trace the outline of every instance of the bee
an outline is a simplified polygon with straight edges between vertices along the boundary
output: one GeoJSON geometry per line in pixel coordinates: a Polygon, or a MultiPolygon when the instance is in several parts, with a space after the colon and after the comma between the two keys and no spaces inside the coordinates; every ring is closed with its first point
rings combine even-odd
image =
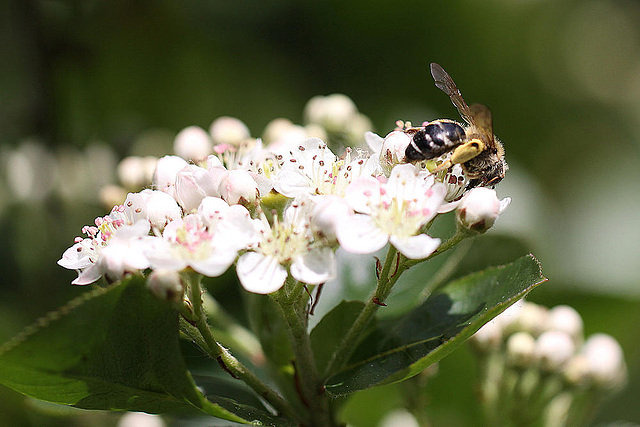
{"type": "Polygon", "coordinates": [[[469,178],[468,189],[478,186],[489,186],[493,187],[503,179],[508,166],[504,158],[504,150],[502,145],[493,133],[493,127],[491,111],[485,105],[475,104],[468,106],[450,75],[439,65],[432,62],[430,66],[432,76],[437,87],[447,94],[465,122],[466,126],[447,119],[441,119],[426,123],[422,127],[405,129],[405,132],[412,136],[411,141],[404,152],[407,161],[412,162],[433,159],[451,151],[450,157],[432,171],[436,172],[445,170],[456,164],[460,164],[465,174],[469,178]]]}

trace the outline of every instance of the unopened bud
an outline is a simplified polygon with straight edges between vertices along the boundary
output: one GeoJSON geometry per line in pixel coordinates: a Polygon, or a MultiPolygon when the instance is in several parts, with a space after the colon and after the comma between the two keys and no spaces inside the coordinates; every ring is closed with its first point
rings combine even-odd
{"type": "Polygon", "coordinates": [[[579,343],[582,341],[583,331],[583,322],[579,313],[573,308],[567,305],[559,305],[549,310],[548,312],[546,329],[548,330],[563,331],[573,338],[575,342],[579,343]]]}
{"type": "Polygon", "coordinates": [[[308,101],[304,111],[304,116],[307,123],[315,123],[321,125],[330,132],[339,132],[345,129],[353,118],[358,114],[357,108],[352,100],[347,96],[343,94],[332,94],[327,96],[317,96],[308,101]]]}
{"type": "Polygon", "coordinates": [[[187,160],[191,160],[196,163],[198,163],[206,159],[213,151],[213,145],[207,132],[203,129],[197,126],[190,126],[181,130],[177,135],[174,141],[174,152],[179,156],[187,160]]]}
{"type": "Polygon", "coordinates": [[[120,161],[117,167],[117,174],[119,182],[123,185],[124,188],[130,191],[138,191],[144,187],[144,186],[150,184],[147,181],[148,177],[143,164],[143,158],[136,156],[129,156],[120,161]]]}
{"type": "Polygon", "coordinates": [[[176,194],[175,189],[176,177],[179,171],[188,165],[187,161],[178,156],[164,156],[158,160],[153,177],[153,188],[167,193],[175,197],[176,194]]]}
{"type": "Polygon", "coordinates": [[[472,232],[477,233],[483,233],[492,227],[496,220],[509,203],[511,199],[507,198],[501,202],[497,197],[495,190],[484,187],[476,187],[471,190],[464,196],[459,205],[456,214],[459,226],[472,232]]]}
{"type": "Polygon", "coordinates": [[[182,281],[178,272],[166,270],[154,270],[149,275],[147,279],[147,287],[153,295],[160,299],[176,303],[182,301],[184,291],[184,287],[182,281]]]}
{"type": "Polygon", "coordinates": [[[231,117],[219,117],[211,123],[210,130],[211,137],[215,145],[224,144],[235,146],[239,145],[250,138],[250,132],[247,126],[239,119],[231,117]]]}
{"type": "Polygon", "coordinates": [[[524,331],[536,336],[540,335],[544,331],[548,314],[548,310],[546,307],[525,301],[522,305],[513,323],[511,323],[507,329],[514,332],[524,331]]]}
{"type": "Polygon", "coordinates": [[[216,170],[210,170],[194,165],[188,165],[177,174],[175,187],[176,199],[185,212],[189,212],[197,209],[203,198],[207,196],[220,196],[219,189],[221,181],[227,172],[224,168],[212,168],[216,170]]]}
{"type": "Polygon", "coordinates": [[[536,341],[536,354],[540,362],[543,369],[554,371],[558,370],[575,354],[575,343],[572,337],[565,332],[559,331],[546,331],[540,335],[536,341]]]}
{"type": "Polygon", "coordinates": [[[182,211],[175,199],[165,192],[146,189],[140,193],[143,197],[145,201],[148,218],[151,226],[161,231],[162,231],[167,224],[172,221],[182,217],[182,211]]]}
{"type": "Polygon", "coordinates": [[[622,385],[626,382],[627,372],[622,349],[616,340],[612,337],[606,334],[599,333],[589,337],[582,348],[582,352],[588,361],[590,376],[594,384],[599,387],[606,389],[611,389],[616,388],[622,385]]]}
{"type": "Polygon", "coordinates": [[[521,367],[529,367],[536,361],[535,352],[535,340],[533,336],[526,332],[517,332],[509,337],[506,343],[506,351],[509,362],[511,365],[521,367]]]}
{"type": "Polygon", "coordinates": [[[384,138],[380,155],[380,163],[384,172],[388,175],[395,165],[401,163],[405,163],[405,152],[407,147],[411,141],[411,137],[403,131],[393,131],[384,138]]]}
{"type": "Polygon", "coordinates": [[[116,426],[117,427],[164,427],[167,425],[160,416],[156,415],[139,412],[129,412],[120,417],[116,426]]]}
{"type": "Polygon", "coordinates": [[[114,206],[123,204],[127,196],[127,191],[122,187],[115,185],[107,185],[100,189],[99,197],[102,205],[107,208],[110,208],[114,206]]]}
{"type": "Polygon", "coordinates": [[[254,205],[259,194],[258,186],[256,182],[249,172],[237,169],[239,170],[230,170],[221,180],[219,188],[219,192],[222,198],[230,204],[254,205]]]}
{"type": "Polygon", "coordinates": [[[499,321],[493,319],[480,328],[470,339],[471,342],[477,350],[484,352],[490,351],[500,347],[502,340],[502,328],[499,321]]]}

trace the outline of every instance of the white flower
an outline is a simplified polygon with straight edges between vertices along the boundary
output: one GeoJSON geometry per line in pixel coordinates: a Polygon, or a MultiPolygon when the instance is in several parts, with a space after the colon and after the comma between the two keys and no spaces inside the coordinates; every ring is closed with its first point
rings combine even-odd
{"type": "Polygon", "coordinates": [[[213,145],[207,132],[203,129],[197,126],[189,126],[180,131],[175,138],[173,147],[176,154],[186,160],[191,160],[196,163],[203,161],[213,152],[213,145]]]}
{"type": "Polygon", "coordinates": [[[326,240],[328,244],[332,245],[337,243],[336,231],[339,224],[353,213],[352,209],[344,198],[332,195],[318,196],[313,199],[313,207],[310,220],[311,225],[314,232],[326,240]]]}
{"type": "Polygon", "coordinates": [[[460,226],[473,232],[479,233],[483,233],[492,227],[498,217],[506,208],[510,202],[511,198],[506,198],[501,201],[497,197],[495,190],[484,187],[476,187],[471,190],[464,196],[457,209],[456,215],[460,226]]]}
{"type": "MultiPolygon", "coordinates": [[[[201,209],[205,214],[189,214],[182,219],[174,220],[165,227],[162,238],[155,238],[152,245],[148,246],[145,253],[150,262],[151,269],[158,270],[180,271],[188,267],[206,276],[215,277],[224,273],[235,260],[239,249],[252,244],[252,240],[256,240],[257,236],[254,226],[247,210],[240,206],[232,209],[221,200],[217,198],[221,203],[217,203],[218,209],[201,209]],[[253,239],[250,230],[254,230],[253,239]]],[[[208,197],[203,201],[212,199],[208,197]]]]}
{"type": "Polygon", "coordinates": [[[446,189],[445,201],[438,210],[438,213],[445,213],[454,210],[460,203],[464,194],[467,192],[468,179],[464,173],[460,164],[455,164],[454,166],[436,174],[436,179],[444,184],[446,189]]]}
{"type": "Polygon", "coordinates": [[[304,141],[284,159],[281,168],[274,181],[274,187],[279,193],[292,198],[307,195],[325,195],[332,194],[342,196],[348,184],[356,177],[370,175],[377,164],[369,161],[369,159],[359,158],[352,160],[350,150],[347,150],[344,159],[338,159],[322,140],[315,138],[309,138],[304,141]]]}
{"type": "Polygon", "coordinates": [[[346,190],[345,199],[357,213],[344,220],[337,228],[337,238],[343,248],[348,251],[356,253],[372,253],[382,248],[389,242],[408,258],[419,259],[427,257],[439,246],[440,240],[420,233],[422,227],[435,216],[438,208],[443,201],[445,190],[442,184],[434,183],[433,176],[417,171],[413,165],[403,164],[395,167],[386,183],[371,177],[361,177],[354,181],[346,190]]]}
{"type": "Polygon", "coordinates": [[[130,193],[127,197],[125,204],[115,206],[110,214],[104,217],[96,218],[94,226],[84,226],[82,232],[89,237],[85,238],[79,237],[75,239],[75,244],[64,252],[62,257],[58,262],[63,268],[78,270],[79,276],[71,284],[83,285],[93,283],[103,275],[110,280],[118,280],[126,273],[135,272],[148,267],[148,263],[141,250],[146,243],[150,227],[143,197],[137,193],[130,193]]]}
{"type": "Polygon", "coordinates": [[[253,252],[248,252],[240,256],[237,265],[237,273],[242,286],[247,290],[255,293],[266,294],[274,292],[282,287],[287,276],[287,267],[290,267],[291,274],[296,280],[313,285],[323,283],[335,277],[335,257],[333,252],[329,247],[314,245],[313,238],[308,222],[310,208],[307,201],[295,201],[290,207],[285,210],[284,218],[281,222],[275,218],[272,226],[263,217],[263,228],[261,232],[261,240],[253,252]]]}
{"type": "Polygon", "coordinates": [[[149,222],[142,220],[133,225],[123,225],[112,231],[107,240],[102,240],[100,233],[94,238],[86,238],[79,241],[63,253],[62,259],[57,263],[65,268],[79,270],[79,275],[71,284],[80,285],[86,285],[94,282],[104,275],[109,281],[114,281],[123,277],[125,273],[135,273],[150,266],[143,252],[149,230],[149,222]]]}

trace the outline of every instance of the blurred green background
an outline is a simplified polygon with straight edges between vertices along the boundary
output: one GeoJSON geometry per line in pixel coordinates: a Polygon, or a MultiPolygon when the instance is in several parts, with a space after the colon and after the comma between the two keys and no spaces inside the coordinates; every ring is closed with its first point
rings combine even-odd
{"type": "MultiPolygon", "coordinates": [[[[382,136],[392,129],[397,118],[416,122],[443,117],[459,119],[448,98],[434,87],[428,70],[429,62],[439,62],[455,79],[467,101],[488,104],[494,113],[494,130],[504,143],[511,170],[498,189],[499,196],[512,196],[512,204],[485,240],[498,255],[473,261],[509,261],[530,250],[541,260],[548,282],[529,296],[532,301],[551,306],[562,303],[574,306],[584,316],[586,333],[607,332],[619,340],[625,351],[630,377],[629,386],[600,412],[596,425],[618,420],[640,423],[640,146],[640,2],[629,0],[572,0],[399,1],[185,0],[181,1],[121,0],[3,0],[0,7],[0,338],[3,342],[39,316],[85,290],[68,284],[76,275],[55,265],[84,224],[105,213],[98,200],[97,188],[113,181],[116,161],[129,154],[164,154],[178,130],[193,124],[207,128],[214,119],[225,114],[243,119],[256,137],[270,120],[282,116],[301,124],[304,105],[312,96],[339,92],[349,95],[382,136]],[[519,244],[499,245],[507,237],[519,244]]],[[[477,426],[474,389],[468,382],[475,372],[469,349],[463,348],[444,360],[428,389],[434,426],[477,426]]],[[[347,409],[348,421],[356,427],[374,426],[383,412],[399,404],[393,386],[357,398],[347,409]]],[[[2,387],[0,391],[0,418],[2,426],[66,425],[52,416],[41,418],[28,401],[2,387]]]]}

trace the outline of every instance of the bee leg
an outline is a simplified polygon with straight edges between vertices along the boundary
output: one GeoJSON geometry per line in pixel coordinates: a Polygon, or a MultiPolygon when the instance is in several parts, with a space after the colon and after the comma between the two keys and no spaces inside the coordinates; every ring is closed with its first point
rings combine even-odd
{"type": "Polygon", "coordinates": [[[453,166],[453,164],[451,161],[451,159],[447,159],[446,161],[439,165],[434,169],[430,172],[435,173],[436,173],[447,169],[453,166]]]}
{"type": "Polygon", "coordinates": [[[451,163],[454,164],[464,163],[474,158],[484,151],[485,145],[480,139],[474,138],[459,146],[455,148],[450,158],[451,163]]]}

